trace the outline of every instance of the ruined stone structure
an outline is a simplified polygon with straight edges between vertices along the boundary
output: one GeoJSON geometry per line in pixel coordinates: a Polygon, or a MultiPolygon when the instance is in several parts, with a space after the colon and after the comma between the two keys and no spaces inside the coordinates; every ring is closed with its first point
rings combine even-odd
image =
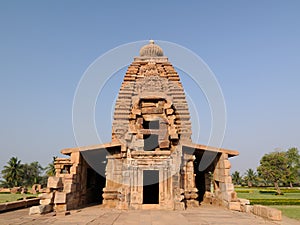
{"type": "Polygon", "coordinates": [[[110,143],[92,146],[66,149],[62,150],[63,154],[70,156],[69,158],[58,158],[55,164],[56,176],[48,179],[48,193],[42,194],[41,204],[53,205],[55,211],[59,212],[81,207],[92,202],[98,202],[105,207],[121,209],[144,209],[148,208],[181,210],[187,207],[198,207],[201,202],[221,204],[232,208],[238,204],[231,179],[229,157],[238,155],[237,151],[216,148],[193,143],[191,139],[191,128],[190,115],[183,87],[177,72],[164,54],[162,49],[152,41],[147,45],[141,48],[139,57],[135,57],[133,62],[129,66],[124,78],[115,107],[114,120],[112,126],[112,139],[110,143]]]}

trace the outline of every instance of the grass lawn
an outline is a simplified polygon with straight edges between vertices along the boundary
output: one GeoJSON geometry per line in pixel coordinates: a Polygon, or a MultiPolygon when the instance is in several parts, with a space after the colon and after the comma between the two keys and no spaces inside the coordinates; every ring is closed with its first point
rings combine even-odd
{"type": "Polygon", "coordinates": [[[270,207],[275,208],[281,210],[283,215],[288,217],[291,218],[295,219],[300,220],[300,206],[295,206],[286,205],[282,206],[272,206],[270,207]]]}
{"type": "Polygon", "coordinates": [[[31,197],[35,197],[38,195],[28,194],[0,194],[0,203],[10,202],[13,201],[17,201],[19,198],[28,197],[26,198],[31,197]]]}
{"type": "MultiPolygon", "coordinates": [[[[284,193],[284,195],[276,195],[273,193],[261,193],[258,191],[263,190],[273,190],[269,188],[268,189],[262,188],[235,188],[235,192],[236,191],[239,198],[243,198],[250,199],[250,203],[252,198],[253,200],[258,199],[270,199],[283,200],[283,203],[285,199],[300,199],[300,193],[284,193]],[[249,193],[244,193],[247,192],[249,193]]],[[[300,205],[273,205],[275,204],[267,206],[281,210],[283,215],[294,219],[300,220],[300,205]]]]}
{"type": "Polygon", "coordinates": [[[247,189],[243,188],[244,189],[235,188],[236,191],[239,198],[254,199],[300,199],[300,193],[284,193],[284,195],[276,195],[272,193],[261,193],[258,191],[262,189],[251,188],[247,189]],[[249,193],[241,193],[237,192],[240,190],[249,190],[249,193]]]}

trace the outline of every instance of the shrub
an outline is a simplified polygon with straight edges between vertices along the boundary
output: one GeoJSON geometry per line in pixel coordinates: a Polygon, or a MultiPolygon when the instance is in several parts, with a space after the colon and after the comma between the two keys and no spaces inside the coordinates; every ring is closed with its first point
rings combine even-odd
{"type": "Polygon", "coordinates": [[[300,193],[300,189],[292,189],[284,188],[286,189],[282,189],[280,190],[284,193],[300,193]]]}
{"type": "Polygon", "coordinates": [[[266,205],[300,205],[300,199],[249,199],[251,205],[257,204],[266,205]]]}
{"type": "Polygon", "coordinates": [[[235,192],[240,193],[250,193],[250,190],[237,190],[239,189],[235,190],[235,192]]]}
{"type": "Polygon", "coordinates": [[[278,193],[274,190],[259,190],[259,193],[264,194],[275,194],[278,193]]]}

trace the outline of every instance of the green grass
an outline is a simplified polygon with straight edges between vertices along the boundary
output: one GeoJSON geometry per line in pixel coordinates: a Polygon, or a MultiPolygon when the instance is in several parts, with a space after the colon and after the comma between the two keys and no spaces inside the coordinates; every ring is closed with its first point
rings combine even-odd
{"type": "Polygon", "coordinates": [[[260,190],[263,190],[259,188],[252,188],[244,189],[246,188],[241,189],[242,188],[236,188],[237,194],[239,198],[254,199],[300,199],[300,193],[284,193],[284,195],[275,195],[275,193],[260,193],[260,190]],[[247,194],[246,190],[249,191],[247,194]],[[239,191],[240,190],[240,193],[239,191]]]}
{"type": "Polygon", "coordinates": [[[258,188],[254,187],[256,188],[235,188],[235,192],[236,191],[239,198],[244,198],[248,199],[253,202],[259,202],[259,204],[263,204],[281,210],[283,215],[294,219],[300,220],[300,205],[292,205],[292,203],[294,204],[298,204],[292,202],[299,202],[300,200],[300,194],[299,189],[281,189],[284,193],[284,195],[276,195],[274,194],[276,193],[271,191],[275,189],[273,188],[258,188]],[[290,205],[280,205],[283,204],[287,204],[284,202],[289,202],[290,200],[290,205]]]}
{"type": "Polygon", "coordinates": [[[291,206],[287,205],[285,206],[272,206],[270,207],[275,208],[281,210],[283,215],[287,217],[295,219],[300,220],[300,206],[291,206]]]}
{"type": "Polygon", "coordinates": [[[26,198],[31,197],[35,197],[38,195],[28,194],[0,194],[0,203],[10,202],[13,201],[17,201],[18,199],[26,197],[26,198]]]}

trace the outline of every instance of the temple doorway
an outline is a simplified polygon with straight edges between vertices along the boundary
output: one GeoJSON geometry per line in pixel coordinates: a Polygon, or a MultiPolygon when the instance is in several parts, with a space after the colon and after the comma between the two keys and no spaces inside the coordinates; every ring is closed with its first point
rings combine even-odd
{"type": "Polygon", "coordinates": [[[159,204],[159,171],[157,170],[144,170],[143,173],[143,204],[159,204]]]}

